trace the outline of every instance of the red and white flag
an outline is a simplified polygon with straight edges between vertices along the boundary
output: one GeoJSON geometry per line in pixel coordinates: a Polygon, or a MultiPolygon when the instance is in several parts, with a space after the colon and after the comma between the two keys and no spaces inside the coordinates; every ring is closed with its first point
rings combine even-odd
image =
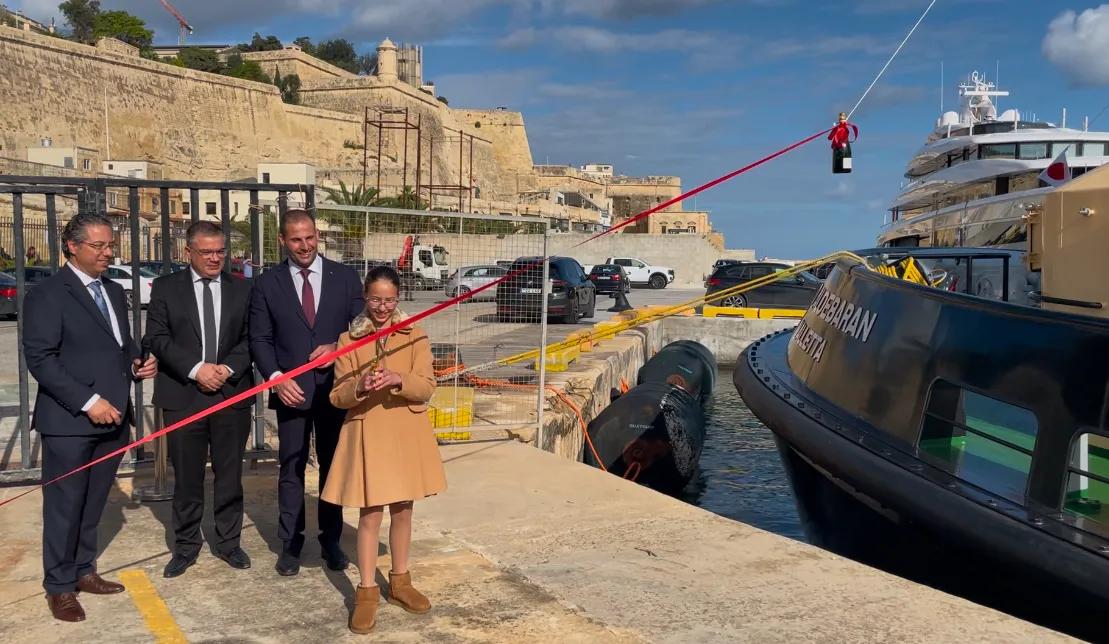
{"type": "Polygon", "coordinates": [[[1072,173],[1066,158],[1066,148],[1056,159],[1039,174],[1039,179],[1051,186],[1057,187],[1069,181],[1072,177],[1072,173]]]}

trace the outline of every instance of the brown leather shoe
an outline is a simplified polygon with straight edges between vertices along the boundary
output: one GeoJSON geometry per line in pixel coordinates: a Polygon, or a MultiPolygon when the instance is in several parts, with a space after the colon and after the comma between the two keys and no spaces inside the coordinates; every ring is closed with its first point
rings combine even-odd
{"type": "Polygon", "coordinates": [[[85,613],[77,598],[76,592],[66,592],[58,594],[47,594],[46,597],[48,605],[54,618],[61,621],[72,622],[84,621],[86,617],[85,613]]]}
{"type": "Polygon", "coordinates": [[[78,591],[93,594],[115,594],[123,592],[126,588],[121,584],[105,580],[99,576],[96,572],[92,572],[80,577],[77,582],[78,591]]]}
{"type": "Polygon", "coordinates": [[[376,624],[376,615],[380,598],[380,591],[379,586],[367,587],[357,586],[354,607],[349,620],[349,629],[355,634],[369,634],[376,624]]]}
{"type": "Polygon", "coordinates": [[[399,573],[389,572],[389,578],[390,582],[388,602],[398,606],[411,613],[421,614],[429,611],[431,607],[430,601],[412,586],[410,572],[399,573]]]}

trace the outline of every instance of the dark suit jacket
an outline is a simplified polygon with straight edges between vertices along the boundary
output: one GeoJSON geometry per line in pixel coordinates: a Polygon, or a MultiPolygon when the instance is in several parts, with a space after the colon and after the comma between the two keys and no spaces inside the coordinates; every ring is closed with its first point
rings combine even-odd
{"type": "MultiPolygon", "coordinates": [[[[255,279],[251,299],[249,330],[251,353],[264,379],[276,371],[287,372],[308,362],[308,357],[317,346],[336,342],[340,334],[348,330],[350,322],[365,309],[361,280],[353,269],[323,257],[321,281],[315,324],[312,328],[305,317],[290,271],[288,259],[255,279]]],[[[315,396],[328,397],[333,381],[333,368],[303,374],[295,379],[305,393],[304,409],[311,407],[315,396]]],[[[271,393],[269,406],[274,409],[282,405],[276,395],[271,393]]]]}
{"type": "Polygon", "coordinates": [[[28,292],[24,304],[24,326],[23,349],[28,367],[39,386],[35,403],[33,425],[42,435],[89,436],[115,431],[117,426],[95,425],[81,409],[95,393],[106,399],[128,419],[131,415],[130,387],[133,380],[132,361],[140,356],[140,350],[131,335],[123,288],[114,282],[105,281],[103,290],[118,322],[123,345],[118,344],[108,322],[100,312],[88,290],[71,268],[65,266],[28,292]]]}
{"type": "MultiPolygon", "coordinates": [[[[159,360],[159,371],[154,384],[153,404],[166,410],[181,410],[189,408],[200,390],[196,382],[188,378],[189,372],[203,357],[201,312],[197,306],[191,270],[182,270],[154,280],[147,315],[146,332],[143,342],[159,360]]],[[[225,272],[220,277],[220,317],[218,333],[217,363],[227,365],[234,372],[220,390],[224,397],[229,398],[253,386],[253,373],[249,351],[249,338],[247,330],[251,285],[248,281],[235,279],[225,272]]],[[[254,400],[248,399],[236,404],[236,408],[248,407],[254,400]]]]}

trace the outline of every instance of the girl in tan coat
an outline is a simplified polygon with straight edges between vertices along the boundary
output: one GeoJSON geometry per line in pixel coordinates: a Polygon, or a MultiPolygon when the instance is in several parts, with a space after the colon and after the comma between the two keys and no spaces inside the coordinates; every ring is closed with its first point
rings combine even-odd
{"type": "MultiPolygon", "coordinates": [[[[335,384],[329,397],[335,407],[348,410],[321,499],[332,503],[361,509],[357,540],[358,565],[361,577],[349,626],[354,633],[368,633],[374,626],[380,591],[375,580],[379,533],[385,505],[390,511],[389,548],[393,564],[389,576],[389,602],[413,613],[426,613],[431,607],[428,599],[412,587],[408,564],[414,501],[446,490],[445,475],[427,409],[435,384],[429,337],[420,329],[409,325],[337,359],[335,366],[335,384]]],[[[384,265],[371,270],[365,280],[366,312],[352,323],[350,332],[341,335],[338,342],[340,348],[405,318],[397,309],[400,280],[395,270],[384,265]]]]}

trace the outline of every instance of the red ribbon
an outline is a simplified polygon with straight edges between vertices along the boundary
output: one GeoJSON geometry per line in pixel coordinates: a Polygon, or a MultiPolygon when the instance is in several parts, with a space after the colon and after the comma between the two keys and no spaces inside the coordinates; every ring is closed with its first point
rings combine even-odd
{"type": "Polygon", "coordinates": [[[832,149],[842,149],[850,142],[857,140],[859,131],[857,126],[847,121],[834,125],[827,137],[832,143],[832,149]],[[851,138],[851,133],[849,130],[853,131],[854,138],[851,138]]]}
{"type": "MultiPolygon", "coordinates": [[[[404,328],[491,288],[512,277],[542,264],[541,260],[535,263],[512,271],[494,281],[459,295],[418,314],[359,339],[346,346],[325,354],[305,364],[268,381],[260,383],[249,389],[135,441],[99,458],[10,498],[0,501],[2,507],[38,490],[120,455],[133,448],[150,442],[157,438],[256,395],[311,370],[329,363],[342,356],[395,331],[404,328]]],[[[757,167],[813,140],[830,130],[823,130],[732,172],[722,176],[638,214],[610,229],[594,235],[574,246],[575,248],[613,232],[757,167]]]]}

